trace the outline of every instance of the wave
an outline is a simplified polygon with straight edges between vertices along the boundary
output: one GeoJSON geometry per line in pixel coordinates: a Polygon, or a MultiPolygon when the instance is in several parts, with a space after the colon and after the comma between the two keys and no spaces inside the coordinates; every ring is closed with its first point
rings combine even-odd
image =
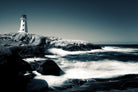
{"type": "Polygon", "coordinates": [[[109,51],[122,52],[133,52],[138,51],[138,48],[126,48],[120,47],[110,46],[107,46],[103,47],[104,52],[105,51],[109,51]]]}
{"type": "Polygon", "coordinates": [[[92,52],[92,50],[90,51],[68,51],[61,49],[56,48],[52,48],[48,50],[50,53],[61,56],[72,55],[79,54],[83,54],[92,52]]]}
{"type": "Polygon", "coordinates": [[[54,76],[48,75],[46,76],[42,75],[39,73],[35,71],[34,72],[37,76],[34,78],[39,79],[43,79],[47,81],[50,87],[54,86],[58,86],[64,84],[64,82],[70,79],[82,79],[99,78],[110,78],[122,75],[131,74],[138,74],[138,66],[137,68],[138,64],[138,63],[126,62],[113,61],[109,60],[105,60],[101,62],[91,61],[93,62],[74,62],[64,61],[66,60],[61,61],[61,59],[55,61],[57,62],[57,63],[60,67],[65,73],[64,75],[60,76],[54,76]]]}
{"type": "MultiPolygon", "coordinates": [[[[34,78],[39,79],[43,79],[47,81],[50,87],[59,86],[64,84],[67,80],[72,79],[79,79],[104,78],[110,78],[128,74],[138,74],[138,62],[120,62],[121,59],[125,57],[128,60],[137,60],[137,55],[133,55],[132,51],[133,52],[137,52],[138,50],[137,48],[125,48],[109,46],[106,46],[101,49],[92,50],[88,51],[68,51],[57,48],[52,48],[48,50],[49,52],[53,54],[54,55],[44,55],[49,59],[54,59],[55,61],[58,65],[65,73],[64,75],[60,76],[51,76],[49,75],[45,76],[35,71],[34,72],[37,76],[34,78]],[[81,62],[81,58],[83,60],[87,60],[90,62],[81,62]],[[76,57],[78,59],[73,59],[76,57]],[[100,60],[97,62],[97,59],[100,60]],[[98,58],[96,59],[93,58],[98,58]]],[[[43,60],[43,57],[42,59],[40,58],[35,58],[36,61],[37,60],[43,60]]],[[[33,58],[29,61],[34,60],[33,58]]]]}
{"type": "Polygon", "coordinates": [[[62,85],[67,79],[68,81],[68,78],[61,76],[53,76],[49,75],[45,76],[46,75],[41,75],[41,74],[35,71],[32,72],[37,75],[34,79],[41,79],[46,80],[49,86],[50,87],[62,85]]]}
{"type": "Polygon", "coordinates": [[[137,52],[138,50],[137,48],[123,48],[110,46],[106,46],[101,49],[97,49],[88,51],[67,51],[62,49],[56,48],[52,48],[48,50],[50,53],[61,56],[71,55],[82,54],[90,53],[101,52],[125,52],[123,53],[128,52],[128,53],[131,52],[137,52]]]}
{"type": "Polygon", "coordinates": [[[64,76],[67,76],[69,78],[78,78],[82,79],[89,78],[108,78],[121,75],[128,74],[136,74],[138,73],[137,69],[138,71],[138,63],[132,63],[128,62],[126,63],[117,61],[113,61],[105,60],[106,61],[98,62],[82,62],[70,63],[67,65],[65,65],[71,68],[66,70],[66,75],[64,76]]]}
{"type": "Polygon", "coordinates": [[[106,46],[101,49],[97,49],[88,51],[68,51],[57,48],[52,48],[48,50],[49,52],[53,54],[54,55],[45,55],[45,57],[50,58],[56,59],[57,58],[64,58],[70,61],[76,60],[84,62],[91,61],[101,61],[106,59],[110,60],[114,60],[126,62],[138,62],[138,58],[137,57],[138,53],[138,49],[134,48],[124,48],[116,47],[106,46]]]}
{"type": "Polygon", "coordinates": [[[40,58],[36,57],[38,58],[35,57],[33,58],[28,58],[22,59],[28,62],[32,62],[37,61],[46,60],[46,58],[40,58]]]}

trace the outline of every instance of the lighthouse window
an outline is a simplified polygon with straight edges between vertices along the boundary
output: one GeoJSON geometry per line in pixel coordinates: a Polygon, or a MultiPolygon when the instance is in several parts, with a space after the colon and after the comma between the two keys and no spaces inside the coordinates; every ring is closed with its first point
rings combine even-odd
{"type": "Polygon", "coordinates": [[[24,27],[24,24],[23,25],[24,27]]]}
{"type": "Polygon", "coordinates": [[[25,22],[24,19],[23,22],[25,22]]]}

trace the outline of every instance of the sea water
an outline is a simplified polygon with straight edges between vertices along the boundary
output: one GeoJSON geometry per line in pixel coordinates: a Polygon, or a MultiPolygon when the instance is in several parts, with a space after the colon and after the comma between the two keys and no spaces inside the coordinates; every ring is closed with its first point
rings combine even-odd
{"type": "Polygon", "coordinates": [[[37,61],[47,59],[51,59],[55,61],[58,65],[65,73],[65,74],[61,76],[43,75],[35,71],[34,72],[37,76],[34,78],[39,79],[43,79],[47,81],[49,86],[51,87],[60,86],[66,83],[64,82],[67,81],[71,79],[85,79],[104,78],[110,78],[122,75],[131,74],[138,74],[138,46],[136,45],[113,45],[104,45],[103,44],[102,49],[91,50],[89,51],[67,51],[57,48],[53,48],[49,49],[49,53],[50,52],[54,55],[45,55],[45,58],[37,58],[26,59],[27,61],[31,61],[35,60],[37,61]]]}

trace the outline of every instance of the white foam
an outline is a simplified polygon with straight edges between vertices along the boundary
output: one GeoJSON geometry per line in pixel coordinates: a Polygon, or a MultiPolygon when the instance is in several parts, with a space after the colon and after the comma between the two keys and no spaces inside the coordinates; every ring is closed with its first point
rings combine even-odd
{"type": "Polygon", "coordinates": [[[79,62],[73,63],[68,65],[68,67],[73,67],[71,68],[67,70],[66,69],[66,74],[65,76],[69,78],[77,78],[81,79],[92,78],[107,78],[120,75],[129,74],[136,74],[134,73],[138,74],[138,70],[137,72],[138,68],[138,63],[130,63],[115,61],[111,61],[105,60],[107,61],[97,62],[99,61],[91,62],[79,62]]]}
{"type": "Polygon", "coordinates": [[[45,57],[53,59],[55,58],[59,58],[59,56],[57,55],[45,55],[45,57]]]}
{"type": "Polygon", "coordinates": [[[94,50],[86,51],[68,51],[56,48],[52,48],[48,50],[50,52],[56,55],[63,56],[69,55],[82,54],[94,52],[104,51],[101,49],[94,50]]]}
{"type": "MultiPolygon", "coordinates": [[[[58,86],[63,84],[64,82],[65,81],[69,79],[80,79],[97,78],[108,78],[120,75],[129,74],[138,74],[138,63],[128,62],[121,62],[113,60],[94,61],[85,62],[75,61],[69,61],[64,58],[61,58],[62,56],[78,54],[92,53],[99,52],[111,52],[109,51],[121,52],[128,53],[133,51],[138,50],[138,49],[129,48],[125,48],[113,47],[108,46],[106,47],[101,48],[103,49],[99,49],[88,51],[66,51],[61,49],[53,48],[49,49],[50,52],[54,54],[55,55],[46,55],[46,57],[53,58],[57,58],[56,62],[60,65],[58,66],[67,74],[65,74],[62,76],[48,76],[42,75],[36,72],[34,72],[38,75],[34,78],[43,79],[47,81],[49,86],[58,86]]],[[[30,59],[26,59],[27,61],[38,60],[42,60],[46,58],[28,58],[30,59]]]]}
{"type": "Polygon", "coordinates": [[[63,84],[66,80],[71,79],[80,79],[97,78],[108,78],[117,76],[127,74],[138,74],[138,63],[122,62],[117,61],[113,61],[105,60],[106,61],[101,61],[100,63],[100,61],[84,62],[73,62],[63,61],[66,62],[58,66],[61,67],[66,74],[65,74],[61,76],[56,76],[42,75],[39,73],[35,72],[36,75],[37,73],[36,79],[43,79],[47,81],[50,87],[51,86],[58,86],[63,84]]]}
{"type": "Polygon", "coordinates": [[[35,77],[35,79],[41,79],[46,80],[48,84],[50,87],[55,86],[62,85],[64,81],[68,80],[68,78],[61,76],[54,76],[50,75],[52,76],[48,75],[42,75],[39,73],[35,71],[32,73],[34,73],[38,76],[35,77]]]}
{"type": "Polygon", "coordinates": [[[122,52],[126,53],[127,52],[131,52],[138,51],[138,49],[132,48],[122,48],[109,46],[105,46],[107,47],[103,47],[102,49],[96,49],[88,51],[68,51],[57,48],[52,48],[48,50],[50,52],[56,55],[61,56],[71,55],[80,54],[90,53],[101,52],[108,52],[112,51],[117,52],[122,52]]]}
{"type": "Polygon", "coordinates": [[[106,51],[111,51],[124,52],[130,52],[138,50],[138,49],[134,48],[123,48],[110,46],[103,47],[103,50],[106,51]]]}
{"type": "Polygon", "coordinates": [[[28,58],[22,59],[28,62],[32,62],[37,61],[46,60],[46,58],[39,58],[33,57],[35,58],[28,58]]]}

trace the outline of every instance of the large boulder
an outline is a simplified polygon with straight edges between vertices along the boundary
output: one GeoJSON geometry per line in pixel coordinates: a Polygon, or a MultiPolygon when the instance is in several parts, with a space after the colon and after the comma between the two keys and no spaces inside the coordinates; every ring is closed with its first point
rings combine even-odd
{"type": "Polygon", "coordinates": [[[59,76],[63,74],[64,74],[64,73],[56,63],[52,60],[46,60],[45,62],[41,64],[39,68],[37,69],[37,73],[38,72],[44,75],[52,75],[59,76]]]}
{"type": "Polygon", "coordinates": [[[48,86],[47,82],[45,80],[39,79],[30,79],[32,80],[28,80],[30,81],[28,82],[26,87],[25,92],[47,92],[48,86]]]}
{"type": "Polygon", "coordinates": [[[30,64],[20,58],[17,53],[14,53],[9,49],[2,46],[0,46],[0,75],[1,73],[0,78],[0,84],[1,90],[4,90],[2,91],[7,92],[8,90],[12,91],[23,92],[23,91],[25,88],[26,84],[30,78],[31,77],[25,76],[26,71],[27,72],[28,70],[28,72],[32,70],[31,66],[29,65],[30,64]]]}

